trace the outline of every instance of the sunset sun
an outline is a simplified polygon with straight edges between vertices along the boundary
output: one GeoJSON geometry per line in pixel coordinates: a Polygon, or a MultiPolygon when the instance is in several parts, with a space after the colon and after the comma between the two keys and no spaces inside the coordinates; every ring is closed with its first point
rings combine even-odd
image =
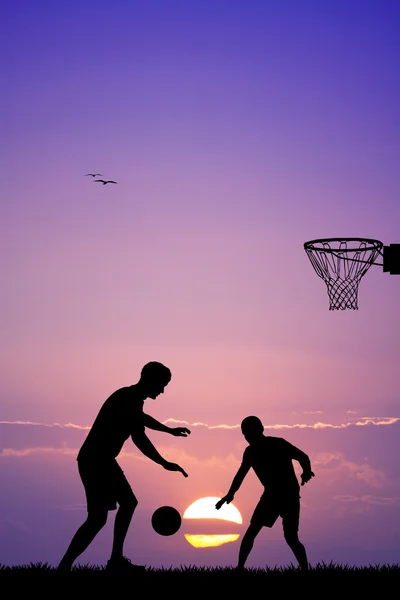
{"type": "MultiPolygon", "coordinates": [[[[189,520],[207,521],[211,520],[230,522],[236,525],[242,525],[242,517],[238,509],[232,504],[224,504],[219,511],[214,506],[221,498],[212,496],[208,497],[200,498],[192,503],[185,511],[182,519],[189,520]]],[[[185,538],[194,548],[203,548],[220,546],[227,543],[236,541],[239,537],[239,533],[200,533],[202,534],[186,533],[185,538]]]]}
{"type": "Polygon", "coordinates": [[[238,524],[242,524],[242,518],[240,512],[232,503],[223,505],[220,510],[215,509],[215,504],[221,499],[218,497],[203,497],[205,498],[200,498],[192,503],[185,511],[183,515],[183,519],[216,519],[234,522],[238,524]]]}

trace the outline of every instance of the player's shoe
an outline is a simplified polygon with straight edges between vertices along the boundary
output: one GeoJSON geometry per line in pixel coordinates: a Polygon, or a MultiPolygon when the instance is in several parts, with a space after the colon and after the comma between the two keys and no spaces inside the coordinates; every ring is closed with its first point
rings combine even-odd
{"type": "Polygon", "coordinates": [[[112,558],[107,561],[106,571],[110,573],[125,574],[131,574],[136,575],[145,572],[145,566],[139,565],[134,565],[128,558],[124,557],[118,558],[112,558]]]}

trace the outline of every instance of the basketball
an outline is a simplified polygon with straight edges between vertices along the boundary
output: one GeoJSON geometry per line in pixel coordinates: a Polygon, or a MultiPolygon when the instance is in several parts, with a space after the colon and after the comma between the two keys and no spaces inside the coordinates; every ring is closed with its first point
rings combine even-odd
{"type": "Polygon", "coordinates": [[[170,506],[162,506],[154,511],[151,521],[154,531],[160,535],[165,536],[169,536],[175,534],[180,529],[182,520],[180,514],[177,509],[170,506]]]}

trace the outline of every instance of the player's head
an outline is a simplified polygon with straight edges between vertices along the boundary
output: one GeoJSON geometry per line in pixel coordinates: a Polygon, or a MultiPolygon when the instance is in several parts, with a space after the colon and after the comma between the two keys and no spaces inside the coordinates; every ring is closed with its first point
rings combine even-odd
{"type": "Polygon", "coordinates": [[[241,426],[242,433],[246,440],[250,443],[257,440],[263,435],[264,427],[261,421],[258,417],[254,416],[248,416],[242,421],[241,426]]]}
{"type": "Polygon", "coordinates": [[[141,371],[140,380],[140,384],[143,388],[147,396],[148,397],[154,399],[160,394],[164,392],[164,389],[171,379],[171,370],[161,363],[156,361],[151,361],[144,365],[141,371]]]}

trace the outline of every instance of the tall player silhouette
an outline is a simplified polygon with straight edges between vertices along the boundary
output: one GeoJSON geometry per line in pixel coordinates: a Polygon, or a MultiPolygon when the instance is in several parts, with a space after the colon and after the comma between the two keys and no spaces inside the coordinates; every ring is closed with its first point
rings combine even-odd
{"type": "Polygon", "coordinates": [[[168,427],[143,412],[144,401],[148,398],[155,399],[162,393],[171,379],[171,371],[161,363],[153,361],[148,363],[142,368],[140,378],[136,384],[118,389],[103,404],[78,454],[77,460],[80,476],[85,490],[87,503],[87,518],[75,534],[66,552],[58,566],[59,572],[70,571],[74,562],[87,548],[107,522],[108,511],[118,509],[115,517],[113,542],[111,555],[107,565],[107,570],[122,572],[136,571],[143,568],[132,564],[123,554],[123,546],[133,514],[138,502],[123,472],[116,459],[129,436],[143,454],[169,471],[177,471],[187,477],[187,473],[177,464],[165,460],[158,452],[145,433],[145,427],[185,438],[191,431],[184,427],[168,427]]]}

